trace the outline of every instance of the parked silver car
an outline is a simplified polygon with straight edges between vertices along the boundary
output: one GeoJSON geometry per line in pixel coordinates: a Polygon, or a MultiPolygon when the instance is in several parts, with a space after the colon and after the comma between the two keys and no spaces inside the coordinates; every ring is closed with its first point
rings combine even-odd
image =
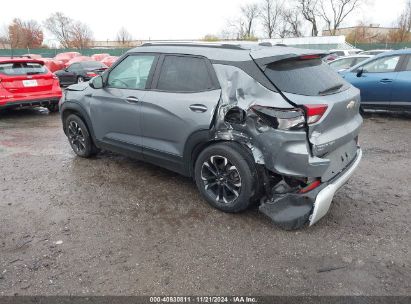
{"type": "Polygon", "coordinates": [[[82,157],[89,157],[103,148],[144,160],[194,178],[201,194],[213,206],[225,212],[239,212],[258,202],[260,210],[284,229],[296,229],[308,224],[314,224],[327,213],[335,192],[347,181],[359,164],[362,154],[358,144],[358,136],[362,120],[359,114],[359,90],[345,81],[323,61],[321,52],[283,47],[199,44],[148,44],[129,51],[101,76],[94,77],[90,82],[71,86],[66,90],[60,106],[64,130],[75,153],[82,157]]]}

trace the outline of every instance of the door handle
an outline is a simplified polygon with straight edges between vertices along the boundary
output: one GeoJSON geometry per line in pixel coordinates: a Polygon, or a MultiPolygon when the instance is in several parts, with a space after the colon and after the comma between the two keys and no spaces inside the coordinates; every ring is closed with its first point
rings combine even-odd
{"type": "Polygon", "coordinates": [[[133,96],[130,96],[125,99],[127,101],[125,102],[132,103],[138,103],[139,101],[139,99],[138,98],[133,96]]]}
{"type": "Polygon", "coordinates": [[[380,82],[383,83],[390,83],[394,81],[391,79],[381,79],[380,82]]]}
{"type": "Polygon", "coordinates": [[[190,110],[194,112],[201,113],[205,112],[209,109],[204,105],[200,104],[194,104],[189,106],[190,110]]]}

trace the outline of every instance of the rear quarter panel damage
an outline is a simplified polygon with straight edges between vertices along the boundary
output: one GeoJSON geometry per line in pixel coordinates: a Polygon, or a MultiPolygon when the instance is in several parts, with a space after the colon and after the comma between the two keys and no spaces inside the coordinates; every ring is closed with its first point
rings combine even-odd
{"type": "Polygon", "coordinates": [[[221,87],[221,100],[216,112],[214,133],[212,135],[214,140],[234,140],[243,143],[252,151],[256,163],[265,165],[267,169],[278,174],[299,177],[319,177],[327,170],[328,161],[317,158],[310,155],[306,131],[287,131],[271,129],[265,132],[258,131],[255,122],[255,115],[250,108],[255,105],[285,109],[294,108],[279,93],[269,90],[240,68],[233,66],[221,64],[213,64],[214,68],[221,87]],[[228,111],[236,107],[242,109],[246,114],[244,122],[240,124],[226,122],[225,117],[228,111]]]}

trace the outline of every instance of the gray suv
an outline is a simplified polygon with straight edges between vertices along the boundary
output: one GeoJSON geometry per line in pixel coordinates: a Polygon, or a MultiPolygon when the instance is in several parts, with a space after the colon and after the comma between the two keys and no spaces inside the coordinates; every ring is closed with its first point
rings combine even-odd
{"type": "Polygon", "coordinates": [[[129,51],[101,76],[94,77],[90,82],[69,86],[59,104],[64,130],[75,153],[82,157],[90,157],[101,149],[109,150],[152,163],[187,176],[193,177],[201,194],[212,206],[226,212],[240,212],[255,204],[278,225],[285,229],[295,229],[314,224],[327,213],[335,192],[351,177],[363,155],[358,145],[358,136],[362,120],[359,111],[360,102],[359,91],[344,80],[323,61],[321,52],[280,46],[272,47],[264,45],[184,44],[147,44],[129,51]]]}

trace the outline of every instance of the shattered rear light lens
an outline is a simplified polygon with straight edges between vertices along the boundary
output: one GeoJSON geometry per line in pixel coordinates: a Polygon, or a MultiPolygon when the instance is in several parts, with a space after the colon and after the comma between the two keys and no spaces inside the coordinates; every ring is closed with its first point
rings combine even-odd
{"type": "Polygon", "coordinates": [[[321,185],[321,181],[320,180],[316,180],[304,188],[299,191],[299,193],[307,193],[313,190],[321,185]]]}
{"type": "Polygon", "coordinates": [[[307,118],[307,123],[310,124],[308,125],[313,124],[319,121],[327,110],[328,108],[328,106],[324,104],[314,104],[310,105],[304,105],[304,108],[306,112],[307,118]]]}
{"type": "Polygon", "coordinates": [[[267,107],[259,106],[256,105],[251,108],[263,122],[270,127],[276,129],[287,130],[291,130],[300,129],[304,127],[305,121],[303,110],[294,108],[290,109],[283,109],[267,107]]]}

